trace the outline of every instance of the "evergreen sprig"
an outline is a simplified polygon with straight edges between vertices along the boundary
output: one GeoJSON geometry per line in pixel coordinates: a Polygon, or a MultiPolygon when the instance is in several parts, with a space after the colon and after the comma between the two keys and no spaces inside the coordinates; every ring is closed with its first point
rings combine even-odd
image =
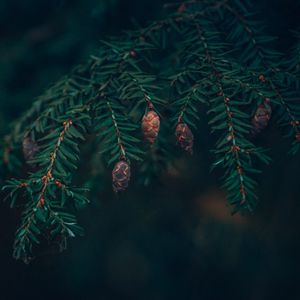
{"type": "Polygon", "coordinates": [[[16,235],[14,256],[28,262],[36,245],[47,239],[58,241],[63,250],[67,238],[83,233],[74,216],[74,210],[86,204],[85,189],[72,186],[72,179],[81,158],[80,144],[92,140],[106,165],[114,165],[113,176],[121,190],[127,187],[130,177],[130,161],[137,161],[136,165],[139,169],[141,182],[146,185],[159,176],[176,158],[172,150],[176,138],[181,147],[191,152],[203,112],[207,113],[212,134],[215,139],[213,168],[219,166],[224,169],[224,187],[227,191],[229,203],[234,206],[233,211],[253,211],[257,203],[256,188],[261,162],[269,164],[270,160],[264,148],[256,145],[255,135],[267,126],[272,113],[272,117],[292,139],[291,152],[295,154],[300,150],[299,59],[299,43],[287,58],[273,48],[275,38],[266,33],[259,16],[250,12],[248,1],[232,0],[217,1],[207,0],[203,1],[187,1],[165,5],[171,11],[164,19],[152,22],[146,27],[126,32],[123,36],[102,42],[98,50],[93,53],[86,63],[75,68],[70,74],[51,86],[13,126],[13,130],[7,138],[3,152],[6,165],[26,142],[26,150],[35,143],[28,163],[32,168],[26,180],[9,179],[5,187],[14,207],[18,202],[24,206],[21,224],[16,235]],[[153,146],[143,142],[140,129],[143,118],[143,129],[156,142],[153,146]]]}
{"type": "MultiPolygon", "coordinates": [[[[253,76],[259,78],[267,87],[274,96],[270,99],[274,105],[275,111],[274,117],[279,125],[284,128],[286,132],[286,136],[291,137],[293,141],[291,149],[291,153],[296,154],[300,148],[300,125],[299,121],[300,117],[297,101],[299,98],[299,76],[295,75],[294,70],[290,71],[295,65],[295,61],[290,63],[289,59],[283,58],[283,55],[272,47],[272,44],[277,38],[263,33],[264,27],[261,21],[256,20],[249,10],[249,6],[243,6],[243,9],[237,7],[241,1],[234,1],[224,5],[225,13],[223,17],[230,23],[227,27],[230,33],[227,37],[236,47],[240,54],[239,59],[251,71],[253,76]],[[230,19],[230,13],[234,17],[230,19]]],[[[297,47],[294,51],[294,54],[297,53],[297,47]]]]}
{"type": "Polygon", "coordinates": [[[10,189],[11,206],[15,206],[17,198],[25,196],[28,200],[25,205],[25,209],[22,215],[21,225],[17,231],[14,247],[14,257],[28,262],[31,258],[32,248],[34,244],[39,244],[42,235],[49,236],[52,240],[58,237],[61,249],[65,248],[66,241],[67,237],[73,237],[78,234],[82,234],[82,228],[78,226],[74,215],[69,211],[71,206],[78,207],[84,205],[88,201],[83,193],[85,189],[72,187],[71,182],[72,172],[76,169],[76,165],[79,159],[79,151],[78,140],[84,140],[85,128],[85,122],[89,122],[84,114],[75,113],[76,108],[72,107],[75,110],[66,115],[74,118],[68,118],[63,122],[61,118],[56,120],[57,124],[63,124],[55,129],[50,131],[43,138],[39,139],[39,143],[41,151],[30,163],[38,166],[37,170],[24,180],[19,180],[13,179],[8,181],[4,189],[10,189]],[[72,200],[70,204],[68,200],[72,200]]]}

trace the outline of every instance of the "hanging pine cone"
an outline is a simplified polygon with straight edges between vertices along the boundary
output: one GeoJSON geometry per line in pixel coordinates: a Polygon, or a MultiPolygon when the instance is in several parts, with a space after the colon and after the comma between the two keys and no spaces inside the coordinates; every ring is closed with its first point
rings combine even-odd
{"type": "Polygon", "coordinates": [[[176,133],[175,131],[176,138],[178,142],[183,149],[191,154],[193,153],[193,149],[194,137],[192,132],[186,123],[179,123],[176,128],[176,133]]]}
{"type": "Polygon", "coordinates": [[[112,183],[114,192],[124,191],[128,186],[128,185],[130,178],[130,167],[128,163],[126,161],[122,160],[116,163],[112,172],[112,183]]]}
{"type": "Polygon", "coordinates": [[[157,137],[160,127],[160,119],[157,113],[153,110],[150,110],[144,114],[142,121],[142,129],[145,139],[149,141],[152,145],[154,143],[157,137]]]}
{"type": "Polygon", "coordinates": [[[24,157],[26,161],[29,161],[33,159],[36,154],[39,150],[39,148],[36,142],[29,136],[25,136],[23,140],[23,144],[22,145],[24,157]]]}
{"type": "Polygon", "coordinates": [[[252,123],[253,127],[251,134],[254,136],[261,132],[268,124],[271,117],[272,110],[270,105],[269,104],[269,100],[265,100],[267,101],[263,104],[259,105],[252,119],[252,123]]]}

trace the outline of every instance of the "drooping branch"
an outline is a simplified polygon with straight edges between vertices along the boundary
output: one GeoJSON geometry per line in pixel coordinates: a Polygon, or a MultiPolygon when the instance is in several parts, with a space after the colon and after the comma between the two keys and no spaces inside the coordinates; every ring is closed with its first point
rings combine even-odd
{"type": "Polygon", "coordinates": [[[271,102],[278,106],[278,114],[275,114],[280,125],[284,127],[290,126],[290,131],[289,135],[293,137],[294,140],[291,152],[296,153],[300,148],[299,144],[300,140],[300,115],[293,107],[293,97],[299,97],[299,92],[295,91],[294,84],[291,84],[291,80],[285,80],[292,77],[297,86],[299,86],[298,79],[290,73],[286,67],[286,63],[282,64],[281,58],[281,54],[270,48],[269,44],[276,38],[262,34],[261,34],[257,28],[261,24],[255,22],[251,22],[244,16],[240,14],[233,4],[227,2],[224,7],[235,19],[237,23],[236,27],[230,27],[231,33],[228,38],[236,44],[241,51],[241,60],[249,66],[254,77],[265,83],[274,97],[270,99],[271,102]],[[285,92],[286,88],[286,84],[290,86],[288,92],[285,92]],[[257,70],[259,68],[263,70],[260,74],[257,70]],[[241,24],[241,30],[238,29],[241,24]]]}
{"type": "Polygon", "coordinates": [[[296,91],[289,89],[290,83],[297,86],[298,73],[278,64],[278,53],[266,47],[272,38],[262,33],[248,16],[245,1],[222,1],[207,0],[203,1],[187,1],[165,6],[176,10],[164,19],[152,22],[148,26],[128,32],[119,38],[105,41],[86,63],[78,67],[43,94],[16,124],[3,155],[8,162],[14,147],[30,148],[30,141],[39,145],[27,161],[36,167],[26,180],[11,179],[7,184],[12,207],[17,201],[26,201],[21,225],[17,232],[14,256],[26,260],[30,256],[34,245],[41,242],[45,235],[51,239],[59,239],[63,249],[67,238],[82,233],[73,214],[74,207],[81,207],[87,200],[84,195],[85,190],[71,186],[73,175],[80,157],[79,140],[84,140],[88,132],[94,148],[101,151],[101,157],[108,165],[113,164],[112,183],[114,192],[121,192],[128,187],[132,166],[138,166],[139,180],[147,186],[153,178],[157,180],[160,174],[176,157],[174,133],[178,144],[189,153],[193,152],[194,140],[198,135],[199,120],[205,108],[209,117],[209,124],[216,141],[213,152],[217,158],[212,166],[222,166],[224,170],[224,187],[228,192],[229,202],[239,211],[252,211],[256,203],[256,187],[255,174],[260,172],[255,166],[258,159],[268,164],[269,160],[263,148],[257,147],[251,133],[257,124],[259,131],[266,127],[271,116],[271,104],[276,108],[274,115],[281,124],[293,129],[288,133],[295,138],[293,149],[300,149],[299,118],[299,104],[296,91]],[[143,144],[141,132],[148,143],[143,144]],[[141,163],[130,164],[135,160],[141,163]],[[232,43],[228,44],[227,36],[232,43]]]}
{"type": "MultiPolygon", "coordinates": [[[[199,23],[195,23],[197,32],[205,54],[205,58],[210,69],[211,74],[216,86],[217,97],[210,101],[210,110],[217,115],[210,121],[212,128],[222,130],[227,124],[227,134],[218,140],[215,152],[218,156],[224,156],[217,160],[216,165],[222,164],[227,170],[227,175],[232,174],[228,177],[226,177],[224,186],[228,191],[229,200],[231,204],[235,205],[237,210],[248,210],[252,211],[256,202],[256,198],[254,191],[255,181],[247,175],[254,168],[249,164],[250,158],[250,154],[254,154],[258,156],[262,156],[261,151],[248,141],[245,135],[246,130],[242,127],[246,126],[238,118],[244,119],[248,117],[245,113],[240,111],[238,107],[238,102],[234,105],[231,104],[231,97],[238,98],[239,92],[231,96],[226,92],[233,89],[224,86],[223,77],[226,77],[226,73],[230,73],[230,68],[226,70],[226,62],[222,64],[222,71],[218,66],[220,63],[217,52],[211,53],[209,42],[206,38],[205,34],[199,23]],[[221,111],[221,106],[220,99],[222,101],[225,113],[221,111]],[[223,121],[224,126],[218,125],[219,121],[223,121]],[[239,183],[236,185],[236,177],[239,183]],[[230,146],[225,145],[230,143],[230,146]]],[[[217,49],[216,45],[212,45],[213,49],[217,49]]],[[[266,159],[263,155],[263,160],[266,159]]]]}

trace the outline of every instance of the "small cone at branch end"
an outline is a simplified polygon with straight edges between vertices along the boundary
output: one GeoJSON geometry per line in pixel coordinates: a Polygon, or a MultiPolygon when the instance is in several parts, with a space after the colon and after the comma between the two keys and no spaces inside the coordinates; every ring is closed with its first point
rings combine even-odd
{"type": "Polygon", "coordinates": [[[180,145],[182,149],[183,149],[191,154],[193,153],[193,151],[194,137],[192,132],[186,123],[179,123],[176,128],[176,132],[175,133],[177,141],[180,145]]]}
{"type": "Polygon", "coordinates": [[[257,135],[259,133],[265,128],[266,128],[268,124],[271,117],[272,110],[270,105],[269,105],[267,101],[266,104],[262,104],[258,106],[256,111],[252,119],[252,122],[253,128],[251,132],[253,136],[257,135]]]}
{"type": "Polygon", "coordinates": [[[27,162],[33,159],[39,150],[39,148],[37,144],[30,136],[25,136],[23,140],[22,147],[24,157],[27,162]]]}
{"type": "Polygon", "coordinates": [[[153,145],[158,135],[160,127],[160,119],[157,113],[153,110],[150,110],[144,114],[142,121],[142,129],[145,139],[149,141],[153,145]]]}
{"type": "Polygon", "coordinates": [[[122,160],[116,163],[112,172],[112,184],[114,192],[118,193],[116,192],[124,191],[128,186],[130,178],[130,167],[128,163],[126,161],[122,160]]]}

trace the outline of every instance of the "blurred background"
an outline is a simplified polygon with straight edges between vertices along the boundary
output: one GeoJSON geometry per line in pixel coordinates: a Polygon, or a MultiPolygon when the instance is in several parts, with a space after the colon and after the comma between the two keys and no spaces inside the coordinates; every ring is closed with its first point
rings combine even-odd
{"type": "MultiPolygon", "coordinates": [[[[215,172],[209,175],[211,138],[204,119],[201,128],[201,136],[197,137],[196,146],[199,151],[192,157],[186,157],[176,162],[176,168],[145,189],[136,185],[137,176],[133,174],[132,187],[120,199],[112,195],[110,184],[99,184],[99,194],[94,196],[91,204],[79,214],[80,223],[86,230],[86,236],[70,242],[68,250],[61,254],[51,250],[40,252],[35,260],[27,266],[11,257],[14,234],[19,221],[19,211],[10,209],[6,203],[0,203],[0,300],[15,299],[171,299],[300,299],[300,243],[299,234],[300,186],[299,175],[300,157],[286,158],[282,154],[287,152],[289,144],[280,137],[279,131],[268,129],[260,138],[260,142],[270,147],[274,162],[272,168],[265,168],[260,184],[259,194],[260,202],[254,215],[245,217],[230,215],[223,192],[219,189],[221,173],[215,172]]],[[[9,129],[9,123],[20,115],[45,88],[65,74],[75,65],[83,61],[99,44],[99,40],[111,35],[119,35],[123,30],[133,28],[133,21],[142,25],[163,14],[163,0],[53,0],[49,1],[31,0],[0,0],[0,132],[2,139],[9,129]]],[[[289,31],[299,28],[300,3],[296,0],[253,1],[253,7],[261,12],[271,33],[279,36],[278,48],[285,52],[294,42],[289,31]]]]}

